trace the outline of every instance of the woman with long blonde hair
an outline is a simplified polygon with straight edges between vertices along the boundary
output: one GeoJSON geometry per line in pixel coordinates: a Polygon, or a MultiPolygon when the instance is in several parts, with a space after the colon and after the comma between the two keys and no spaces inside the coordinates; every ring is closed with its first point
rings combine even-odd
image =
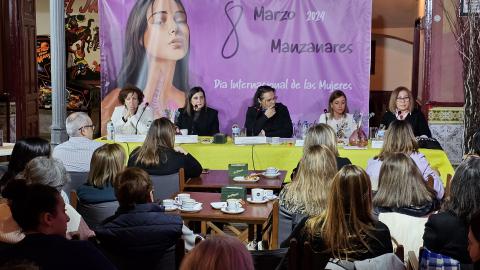
{"type": "Polygon", "coordinates": [[[138,167],[153,175],[166,175],[178,172],[180,168],[184,168],[186,179],[200,176],[202,171],[202,167],[196,159],[182,148],[174,145],[175,139],[175,125],[166,118],[160,118],[153,121],[148,132],[143,145],[135,149],[130,156],[128,162],[128,167],[138,167]]]}
{"type": "Polygon", "coordinates": [[[391,242],[390,233],[385,224],[375,220],[372,214],[371,189],[369,178],[363,169],[355,165],[346,165],[336,174],[331,185],[326,211],[319,215],[303,219],[282,246],[287,246],[291,238],[296,238],[301,246],[305,241],[309,241],[315,251],[325,253],[329,255],[333,258],[344,260],[362,260],[379,256],[386,253],[391,253],[393,249],[391,242]]]}
{"type": "Polygon", "coordinates": [[[414,161],[425,181],[427,181],[430,176],[434,178],[434,191],[435,189],[437,199],[442,199],[444,194],[444,188],[438,173],[433,170],[430,165],[424,154],[420,153],[418,145],[409,122],[407,121],[393,121],[387,130],[385,137],[383,148],[377,156],[368,160],[366,171],[370,177],[373,190],[377,190],[378,186],[380,170],[383,161],[386,155],[394,152],[398,152],[406,154],[414,161]]]}

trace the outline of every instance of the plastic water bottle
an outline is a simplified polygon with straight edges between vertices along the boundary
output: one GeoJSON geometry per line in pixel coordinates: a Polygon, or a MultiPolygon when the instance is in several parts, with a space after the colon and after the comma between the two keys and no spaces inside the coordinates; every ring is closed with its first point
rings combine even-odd
{"type": "Polygon", "coordinates": [[[308,123],[307,121],[304,121],[302,127],[302,139],[305,139],[306,134],[308,129],[309,128],[308,123]]]}
{"type": "Polygon", "coordinates": [[[115,129],[112,121],[110,121],[112,120],[108,121],[107,126],[107,140],[109,140],[113,141],[115,138],[115,129]]]}
{"type": "Polygon", "coordinates": [[[235,137],[236,137],[240,136],[240,126],[239,128],[238,123],[237,125],[236,123],[232,125],[232,138],[234,141],[235,137]]]}

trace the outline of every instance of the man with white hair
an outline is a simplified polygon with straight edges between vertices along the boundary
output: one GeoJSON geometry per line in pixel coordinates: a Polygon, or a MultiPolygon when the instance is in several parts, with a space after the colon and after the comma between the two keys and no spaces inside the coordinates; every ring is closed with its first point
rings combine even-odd
{"type": "Polygon", "coordinates": [[[55,147],[52,156],[58,160],[62,161],[67,171],[76,172],[88,172],[90,169],[90,162],[94,151],[99,147],[103,145],[103,143],[93,141],[93,134],[95,127],[87,114],[83,112],[76,112],[69,115],[66,120],[66,131],[69,136],[69,140],[55,147]]]}

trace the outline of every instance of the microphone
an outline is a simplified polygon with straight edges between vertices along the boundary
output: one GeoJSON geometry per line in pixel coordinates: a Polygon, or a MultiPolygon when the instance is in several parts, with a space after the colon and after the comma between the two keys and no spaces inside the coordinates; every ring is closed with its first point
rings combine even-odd
{"type": "Polygon", "coordinates": [[[135,126],[135,135],[139,134],[138,133],[138,125],[146,109],[149,105],[149,104],[150,103],[146,102],[144,107],[135,126]]]}
{"type": "Polygon", "coordinates": [[[198,105],[194,105],[194,110],[197,111],[198,107],[198,105]]]}
{"type": "Polygon", "coordinates": [[[397,119],[402,120],[403,120],[401,116],[401,111],[397,111],[397,119]]]}
{"type": "Polygon", "coordinates": [[[327,114],[328,110],[326,109],[324,109],[325,119],[325,124],[328,124],[328,112],[327,114]]]}

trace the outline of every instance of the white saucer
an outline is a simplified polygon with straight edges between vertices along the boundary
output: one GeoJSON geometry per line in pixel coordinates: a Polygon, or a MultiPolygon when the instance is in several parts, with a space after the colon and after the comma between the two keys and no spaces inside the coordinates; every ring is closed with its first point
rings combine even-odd
{"type": "Polygon", "coordinates": [[[270,200],[270,201],[278,198],[278,196],[276,195],[272,195],[270,196],[266,196],[266,199],[270,200]]]}
{"type": "Polygon", "coordinates": [[[222,208],[226,207],[227,205],[227,203],[225,202],[211,202],[210,204],[212,208],[219,210],[222,208]]]}
{"type": "Polygon", "coordinates": [[[243,208],[239,208],[238,210],[234,211],[227,210],[227,209],[228,208],[224,207],[220,209],[223,212],[229,214],[239,214],[244,212],[246,210],[243,208]]]}
{"type": "Polygon", "coordinates": [[[188,212],[192,213],[201,211],[202,210],[202,206],[201,205],[197,205],[193,208],[189,209],[185,209],[181,207],[180,208],[179,207],[180,211],[184,212],[188,212]]]}
{"type": "Polygon", "coordinates": [[[171,205],[173,206],[165,207],[165,211],[174,211],[178,209],[179,208],[175,205],[171,205]]]}
{"type": "Polygon", "coordinates": [[[236,182],[240,182],[251,183],[257,182],[261,179],[257,176],[255,176],[253,180],[248,180],[243,177],[239,176],[235,177],[232,180],[236,182]]]}
{"type": "Polygon", "coordinates": [[[268,178],[275,178],[279,176],[280,174],[280,172],[274,173],[276,174],[268,174],[265,172],[263,172],[262,175],[268,178]]]}
{"type": "Polygon", "coordinates": [[[250,203],[259,204],[265,203],[269,201],[267,198],[263,198],[265,199],[260,201],[255,201],[250,198],[252,197],[247,197],[247,201],[250,203]]]}

